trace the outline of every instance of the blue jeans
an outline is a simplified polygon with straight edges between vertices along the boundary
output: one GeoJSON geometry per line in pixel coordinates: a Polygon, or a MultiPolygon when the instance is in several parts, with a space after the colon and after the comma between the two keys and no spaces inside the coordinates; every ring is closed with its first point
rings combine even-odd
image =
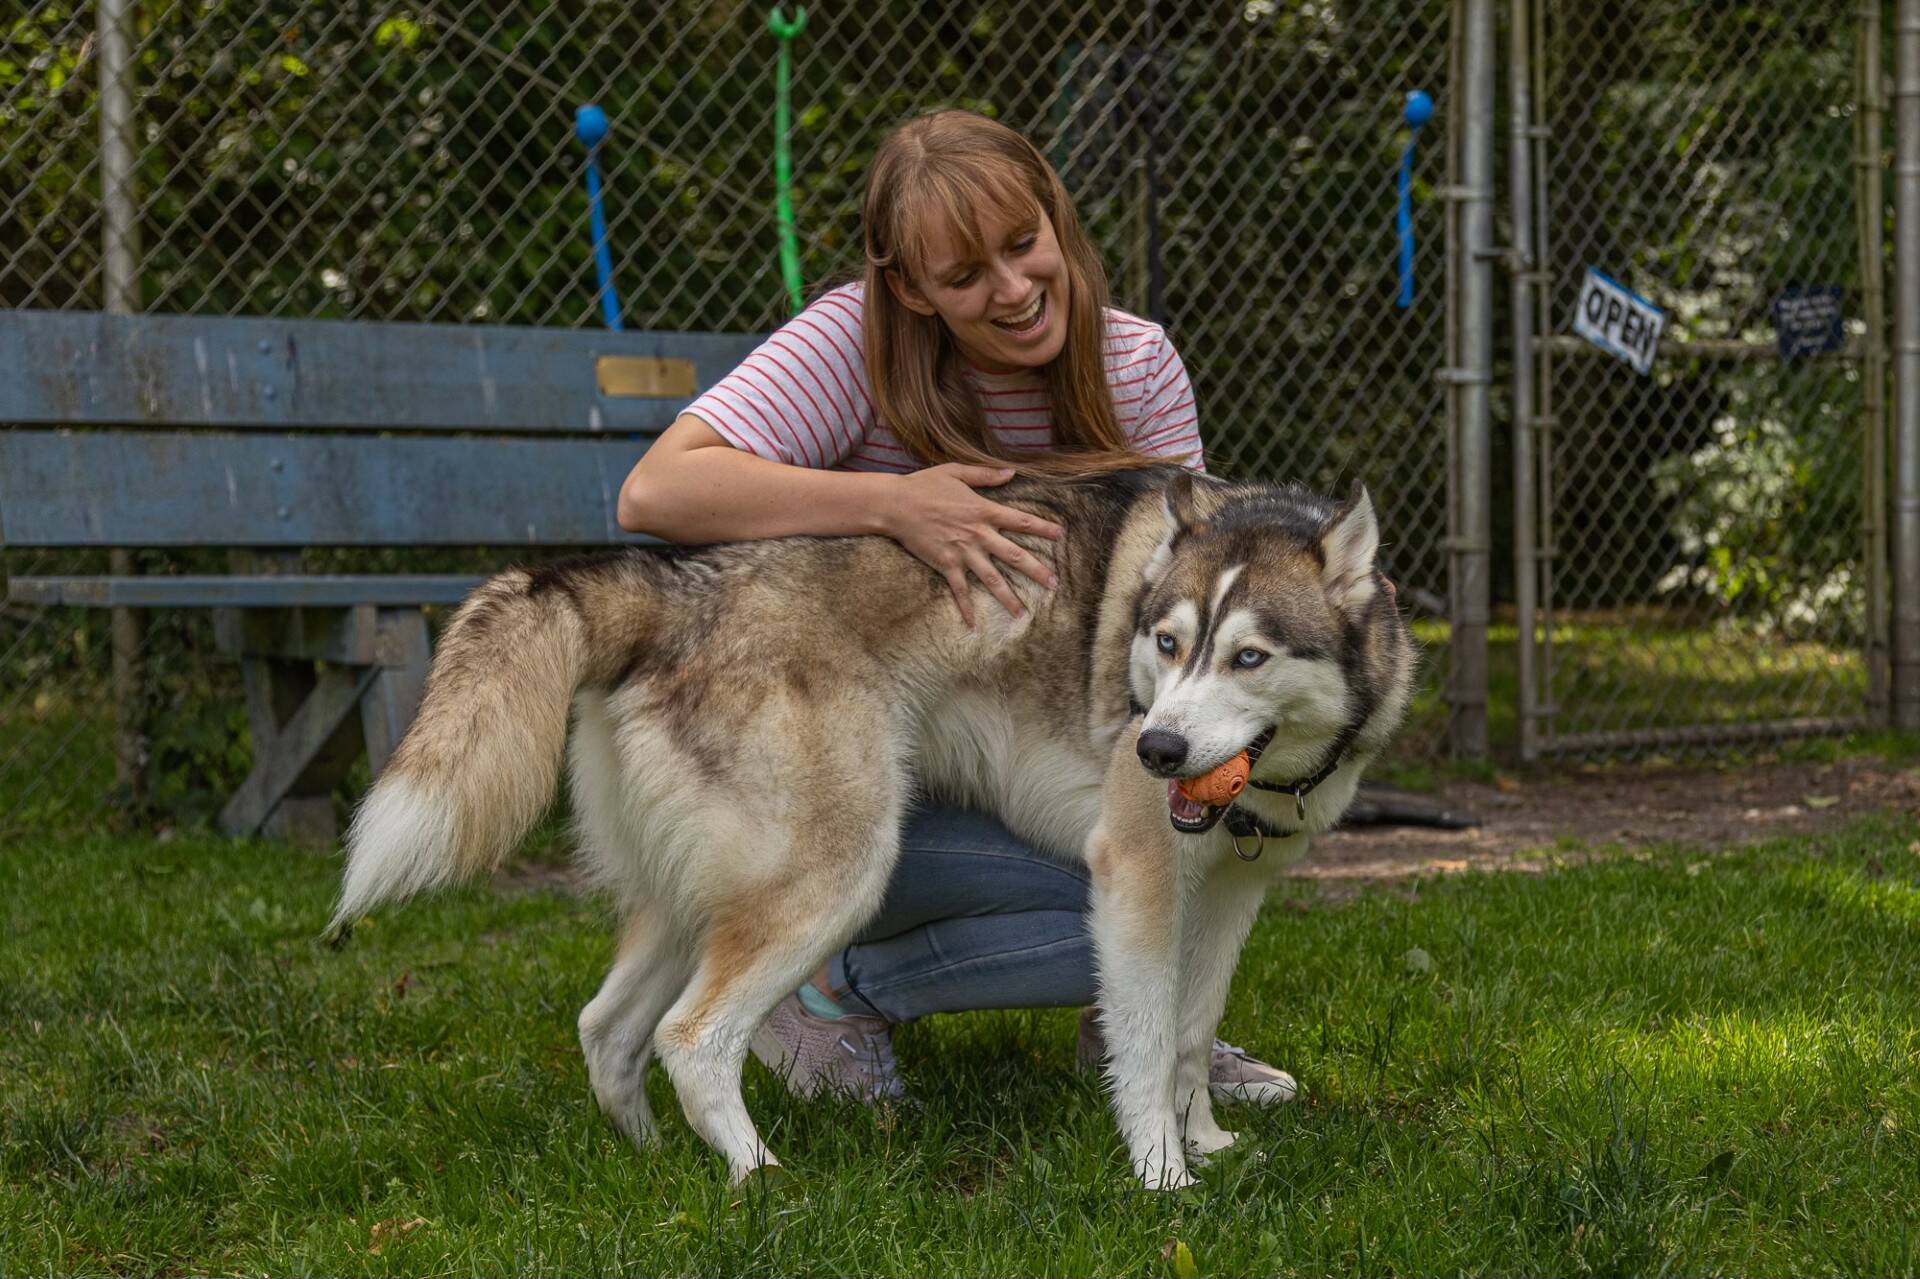
{"type": "Polygon", "coordinates": [[[903,833],[902,852],[880,912],[857,940],[829,962],[829,978],[842,1005],[869,1010],[896,1024],[932,1013],[980,1009],[1079,1006],[1095,1002],[1093,949],[1086,918],[1090,889],[1086,868],[1051,859],[1029,847],[995,819],[979,812],[920,807],[910,813],[903,833]]]}

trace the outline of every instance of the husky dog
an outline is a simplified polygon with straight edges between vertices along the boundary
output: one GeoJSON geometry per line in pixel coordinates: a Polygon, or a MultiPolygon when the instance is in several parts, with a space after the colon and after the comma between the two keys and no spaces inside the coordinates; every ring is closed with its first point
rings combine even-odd
{"type": "Polygon", "coordinates": [[[1378,525],[1364,488],[1339,505],[1297,489],[1221,482],[1158,466],[1090,480],[1015,481],[995,497],[1064,525],[1062,540],[1021,539],[1056,570],[1053,591],[1009,573],[1029,611],[1015,619],[978,591],[977,627],[964,624],[941,577],[886,538],[790,538],[685,550],[612,552],[496,575],[467,598],[441,638],[418,715],[351,824],[336,935],[376,905],[499,866],[550,802],[566,756],[583,860],[627,921],[614,966],[577,1021],[590,1081],[601,1107],[639,1145],[657,1132],[642,1084],[657,1052],[689,1122],[741,1178],[776,1163],[744,1107],[739,1079],[751,1036],[767,1014],[877,912],[897,857],[902,820],[916,791],[989,811],[1037,848],[1090,867],[1095,952],[1114,1109],[1136,1174],[1151,1188],[1191,1185],[1189,1162],[1232,1143],[1210,1111],[1207,1055],[1238,955],[1274,873],[1347,808],[1362,770],[1403,718],[1415,660],[1411,639],[1375,566],[1378,525]],[[1254,759],[1250,786],[1226,807],[1189,801],[1176,783],[1206,774],[1246,749],[1254,759]]]}

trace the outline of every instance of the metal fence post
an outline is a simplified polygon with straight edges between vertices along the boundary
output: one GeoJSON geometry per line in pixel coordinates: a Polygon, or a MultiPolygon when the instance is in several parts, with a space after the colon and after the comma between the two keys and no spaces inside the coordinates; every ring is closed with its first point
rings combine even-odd
{"type": "Polygon", "coordinates": [[[1894,485],[1891,526],[1892,576],[1892,721],[1897,728],[1920,729],[1920,0],[1899,0],[1896,19],[1896,108],[1895,392],[1894,485]]]}
{"type": "Polygon", "coordinates": [[[1862,346],[1862,448],[1863,478],[1861,530],[1866,581],[1865,640],[1869,708],[1877,722],[1889,720],[1889,658],[1887,526],[1887,414],[1888,368],[1885,263],[1884,257],[1883,114],[1886,108],[1881,39],[1881,5],[1871,0],[1857,9],[1855,147],[1855,203],[1859,242],[1864,340],[1862,346]]]}
{"type": "MultiPolygon", "coordinates": [[[[99,109],[102,222],[103,309],[114,314],[140,310],[138,216],[134,180],[132,54],[129,25],[132,19],[132,0],[99,0],[96,14],[99,72],[99,109]]],[[[115,784],[136,798],[143,790],[147,751],[142,668],[143,618],[131,609],[111,610],[112,685],[115,708],[115,784]]],[[[109,569],[115,576],[131,576],[136,569],[131,551],[109,551],[109,569]]]]}
{"type": "Polygon", "coordinates": [[[1456,758],[1478,758],[1487,755],[1488,643],[1491,549],[1491,467],[1489,417],[1491,372],[1493,274],[1496,255],[1492,245],[1492,155],[1494,127],[1493,0],[1464,0],[1462,82],[1457,88],[1463,125],[1458,188],[1459,234],[1451,249],[1458,258],[1459,311],[1457,345],[1448,374],[1459,404],[1459,432],[1456,456],[1457,525],[1450,530],[1451,568],[1450,663],[1450,746],[1456,758]]]}
{"type": "Polygon", "coordinates": [[[1519,746],[1523,760],[1536,758],[1537,694],[1534,649],[1537,597],[1537,576],[1534,471],[1534,333],[1533,294],[1538,268],[1533,246],[1530,24],[1532,0],[1513,0],[1510,7],[1509,122],[1509,184],[1512,223],[1511,320],[1514,344],[1512,371],[1513,494],[1519,746]]]}
{"type": "Polygon", "coordinates": [[[138,265],[140,257],[137,220],[137,201],[133,187],[133,62],[128,26],[132,19],[131,0],[99,0],[96,17],[99,52],[99,104],[104,310],[126,314],[139,310],[138,265]]]}
{"type": "Polygon", "coordinates": [[[1550,209],[1548,180],[1552,127],[1548,122],[1547,49],[1548,0],[1533,0],[1529,3],[1531,86],[1529,137],[1534,141],[1531,162],[1535,304],[1534,329],[1529,336],[1535,415],[1529,425],[1534,464],[1531,481],[1534,630],[1522,633],[1521,641],[1531,649],[1533,684],[1529,737],[1523,736],[1523,754],[1530,741],[1533,753],[1524,758],[1538,758],[1554,725],[1554,580],[1556,548],[1552,479],[1555,442],[1554,367],[1549,338],[1552,333],[1553,223],[1550,209]]]}

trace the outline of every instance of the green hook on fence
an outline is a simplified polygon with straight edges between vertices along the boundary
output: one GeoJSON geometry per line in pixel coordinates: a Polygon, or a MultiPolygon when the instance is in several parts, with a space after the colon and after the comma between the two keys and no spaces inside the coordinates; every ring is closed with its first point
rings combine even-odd
{"type": "Polygon", "coordinates": [[[803,293],[797,242],[797,233],[791,193],[790,114],[791,43],[804,30],[806,19],[805,7],[796,6],[792,20],[786,18],[780,5],[776,4],[770,9],[768,26],[779,42],[776,76],[776,127],[775,161],[781,269],[793,310],[797,314],[803,307],[803,293]]]}

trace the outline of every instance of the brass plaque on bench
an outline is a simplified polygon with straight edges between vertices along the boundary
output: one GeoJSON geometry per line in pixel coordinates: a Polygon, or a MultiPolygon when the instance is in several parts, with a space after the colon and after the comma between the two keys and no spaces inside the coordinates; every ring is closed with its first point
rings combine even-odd
{"type": "Polygon", "coordinates": [[[627,356],[599,356],[596,361],[596,376],[600,394],[608,396],[666,398],[691,398],[696,388],[694,363],[689,359],[627,356]]]}

